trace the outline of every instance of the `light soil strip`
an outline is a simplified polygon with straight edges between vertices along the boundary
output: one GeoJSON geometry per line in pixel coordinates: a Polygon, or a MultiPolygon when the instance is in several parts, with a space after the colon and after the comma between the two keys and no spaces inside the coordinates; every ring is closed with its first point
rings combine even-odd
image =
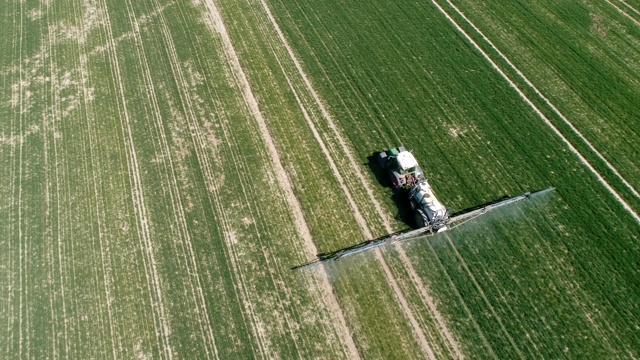
{"type": "MultiPolygon", "coordinates": [[[[278,305],[281,310],[280,313],[284,317],[284,321],[278,320],[279,328],[282,331],[289,331],[292,337],[292,342],[297,352],[300,353],[300,347],[298,333],[298,326],[296,320],[292,318],[291,313],[285,309],[285,304],[291,303],[292,291],[286,286],[282,286],[286,299],[283,300],[279,293],[277,294],[278,305]]],[[[239,152],[232,149],[241,149],[241,145],[237,143],[235,139],[230,133],[228,126],[230,123],[222,112],[221,126],[224,134],[222,138],[227,139],[230,147],[231,163],[235,166],[237,175],[245,173],[248,169],[242,169],[243,160],[242,162],[239,152]]],[[[252,206],[248,209],[250,218],[247,218],[248,223],[254,228],[259,239],[263,237],[261,233],[255,229],[257,222],[254,220],[262,218],[262,214],[261,207],[252,206]]],[[[270,256],[273,252],[270,245],[262,250],[268,268],[274,268],[282,266],[277,257],[270,256]]],[[[275,284],[285,284],[281,274],[277,272],[268,272],[269,276],[275,284]]],[[[251,204],[253,199],[248,196],[245,185],[245,178],[241,176],[239,178],[244,180],[240,184],[244,198],[244,203],[251,204]]],[[[333,322],[329,321],[322,321],[320,325],[327,330],[320,330],[328,334],[333,332],[333,322]]],[[[321,292],[316,291],[312,292],[314,300],[321,304],[326,304],[326,300],[321,292]]],[[[237,81],[234,81],[235,77],[230,68],[225,68],[225,74],[228,79],[237,85],[237,81]]],[[[331,341],[332,347],[340,352],[344,352],[344,347],[339,341],[331,341]]],[[[257,132],[251,132],[252,138],[257,143],[263,143],[262,136],[257,132]]],[[[278,184],[269,183],[271,193],[280,193],[278,184]]],[[[312,281],[311,288],[315,289],[322,286],[316,285],[320,279],[315,276],[312,281]]],[[[205,23],[209,25],[212,30],[216,28],[208,17],[205,17],[205,23]]],[[[295,243],[295,251],[299,250],[306,253],[306,250],[298,246],[304,244],[295,243]]],[[[298,231],[294,228],[290,230],[295,234],[298,231]]],[[[288,238],[292,236],[296,237],[298,235],[288,235],[288,238]]],[[[235,247],[235,244],[229,245],[235,247]]]]}
{"type": "MultiPolygon", "coordinates": [[[[200,279],[200,275],[188,228],[176,177],[171,154],[164,129],[161,112],[159,107],[155,89],[140,32],[139,23],[133,13],[131,2],[127,0],[127,8],[133,27],[134,38],[137,44],[136,48],[145,79],[147,96],[150,100],[153,108],[153,117],[156,122],[156,128],[159,133],[163,157],[166,161],[165,167],[168,163],[167,179],[171,185],[169,193],[175,219],[181,235],[182,248],[186,243],[187,253],[183,253],[188,272],[195,281],[189,281],[193,299],[196,304],[196,311],[203,338],[203,343],[208,359],[211,355],[209,347],[211,345],[214,357],[218,359],[218,353],[208,312],[200,279]]],[[[163,25],[163,33],[167,36],[167,30],[162,13],[163,8],[161,6],[157,12],[163,25]]],[[[170,47],[175,55],[173,42],[170,47]]],[[[172,60],[177,60],[172,56],[172,60]]]]}
{"type": "MultiPolygon", "coordinates": [[[[307,89],[312,96],[326,121],[329,127],[333,132],[339,143],[340,147],[344,152],[347,159],[353,164],[359,164],[356,157],[340,132],[328,110],[313,87],[307,75],[289,44],[266,3],[265,0],[260,0],[263,8],[267,16],[271,22],[288,54],[293,62],[307,89]]],[[[369,198],[373,200],[372,203],[378,215],[383,222],[385,228],[391,228],[389,215],[383,210],[381,205],[375,198],[370,186],[363,186],[369,198]]],[[[362,172],[360,166],[354,166],[352,170],[354,170],[357,178],[362,179],[366,178],[362,172]]]]}
{"type": "MultiPolygon", "coordinates": [[[[288,43],[265,1],[261,0],[262,6],[278,35],[289,56],[293,62],[307,89],[312,96],[329,126],[333,131],[340,144],[350,162],[357,164],[355,157],[334,122],[329,112],[313,87],[292,49],[288,43]]],[[[439,329],[444,336],[457,358],[464,358],[460,348],[436,307],[426,288],[418,276],[403,249],[398,246],[397,248],[406,267],[413,283],[438,324],[439,329]]],[[[384,271],[409,319],[424,350],[429,357],[434,356],[432,351],[422,331],[418,325],[409,307],[379,249],[376,249],[377,257],[382,263],[384,271]]],[[[334,163],[329,161],[334,175],[339,182],[348,199],[354,213],[359,224],[367,238],[371,239],[371,234],[355,203],[351,200],[351,195],[334,163]]],[[[300,100],[283,67],[278,60],[281,69],[286,78],[293,93],[315,137],[325,154],[329,159],[329,153],[323,141],[319,135],[304,106],[300,100]]],[[[382,207],[373,194],[370,186],[364,186],[371,201],[380,219],[382,219],[385,230],[389,233],[393,232],[388,216],[382,209],[382,207]]],[[[359,179],[366,179],[358,167],[354,167],[359,179]]]]}
{"type": "MultiPolygon", "coordinates": [[[[216,31],[221,37],[227,58],[235,74],[237,80],[242,90],[245,101],[257,123],[273,164],[278,182],[285,194],[286,199],[293,213],[297,229],[304,240],[309,252],[316,255],[317,251],[300,205],[294,193],[292,184],[282,164],[276,147],[257,102],[244,71],[241,66],[238,56],[234,48],[219,11],[213,0],[206,0],[205,2],[213,21],[216,31]]],[[[337,318],[338,329],[341,333],[347,347],[349,358],[355,359],[360,357],[348,327],[342,310],[332,290],[326,273],[322,267],[322,283],[328,305],[332,312],[337,318]]]]}
{"type": "Polygon", "coordinates": [[[223,219],[222,224],[225,240],[228,246],[228,255],[231,260],[237,280],[234,285],[240,292],[245,308],[252,320],[250,324],[254,333],[258,338],[258,345],[264,358],[269,351],[267,336],[264,327],[258,326],[259,322],[252,303],[247,300],[250,296],[243,272],[238,264],[239,260],[237,254],[233,251],[234,235],[232,227],[228,223],[223,204],[219,197],[216,184],[216,177],[212,171],[213,167],[209,161],[209,157],[206,153],[206,138],[201,134],[190,93],[188,83],[185,78],[177,53],[176,49],[164,16],[160,13],[161,27],[169,57],[172,73],[179,90],[180,100],[186,112],[186,119],[188,123],[191,137],[199,164],[208,189],[214,193],[215,201],[213,201],[220,215],[223,219]]]}
{"type": "MultiPolygon", "coordinates": [[[[88,90],[90,74],[88,67],[88,57],[85,42],[78,41],[80,69],[84,107],[87,130],[87,135],[89,143],[89,156],[91,160],[91,167],[93,171],[92,181],[95,204],[95,210],[98,232],[98,238],[100,246],[100,253],[102,272],[102,280],[104,284],[104,293],[107,310],[112,358],[118,359],[118,350],[122,353],[122,340],[120,334],[116,333],[113,307],[115,302],[115,299],[112,293],[113,282],[110,261],[111,257],[108,243],[103,238],[104,230],[103,218],[104,214],[101,210],[102,205],[98,188],[97,179],[101,178],[100,169],[100,160],[94,153],[94,149],[97,135],[94,132],[92,125],[95,120],[95,112],[90,104],[88,90]]],[[[85,33],[84,24],[84,20],[82,17],[79,21],[81,33],[85,33]]]]}
{"type": "Polygon", "coordinates": [[[618,0],[619,2],[623,4],[632,11],[636,14],[640,16],[640,11],[639,11],[629,4],[624,0],[618,0]]]}
{"type": "Polygon", "coordinates": [[[596,177],[599,182],[608,190],[639,224],[640,222],[640,216],[634,210],[611,186],[593,166],[588,161],[573,145],[536,106],[517,86],[473,39],[471,38],[439,4],[432,0],[432,2],[438,9],[454,26],[484,57],[491,65],[509,84],[519,95],[534,111],[544,122],[562,141],[596,177]]]}
{"type": "MultiPolygon", "coordinates": [[[[499,55],[518,75],[553,111],[557,115],[562,119],[565,124],[569,126],[574,133],[579,137],[600,160],[604,162],[607,166],[625,185],[636,197],[640,199],[640,193],[619,173],[615,167],[608,162],[605,158],[579,131],[555,106],[551,101],[546,98],[532,82],[505,56],[475,25],[472,21],[449,0],[445,1],[476,31],[499,55]]],[[[465,35],[473,44],[489,60],[488,56],[465,32],[465,35]]],[[[443,12],[445,11],[433,0],[431,1],[443,12]]],[[[508,77],[504,76],[511,84],[515,88],[517,88],[508,77]]],[[[454,25],[461,31],[464,31],[456,24],[454,25]]],[[[569,141],[560,134],[564,140],[562,141],[569,141]]],[[[545,116],[545,121],[550,123],[545,116]]],[[[616,7],[607,0],[612,6],[616,7]]],[[[554,125],[555,132],[557,130],[554,125]]]]}
{"type": "MultiPolygon", "coordinates": [[[[18,175],[18,189],[17,212],[17,227],[18,237],[19,259],[19,313],[18,317],[19,331],[19,358],[23,358],[23,344],[24,334],[23,315],[24,299],[23,292],[25,291],[23,282],[24,272],[26,272],[26,262],[23,254],[25,251],[23,242],[22,225],[22,180],[23,148],[24,139],[19,140],[18,161],[19,166],[18,175]],[[25,265],[23,270],[23,261],[25,265]]],[[[23,7],[24,3],[20,2],[20,11],[19,52],[19,81],[20,85],[19,96],[20,101],[19,112],[19,133],[21,137],[23,133],[24,102],[23,73],[22,55],[23,35],[23,7]]]]}
{"type": "MultiPolygon", "coordinates": [[[[43,129],[42,134],[44,167],[45,175],[44,179],[45,185],[45,219],[44,242],[47,249],[47,282],[49,290],[49,302],[51,321],[51,333],[53,337],[56,333],[57,315],[54,304],[55,304],[54,277],[55,270],[54,265],[54,255],[52,221],[50,217],[52,204],[51,196],[52,188],[50,172],[51,170],[51,155],[49,151],[50,146],[49,137],[50,131],[49,126],[50,122],[49,117],[51,110],[47,110],[43,115],[43,129]]],[[[56,360],[59,356],[57,349],[57,340],[50,341],[52,359],[56,360]]],[[[53,94],[49,95],[43,90],[43,95],[41,100],[44,105],[48,102],[48,95],[53,100],[53,94]]],[[[41,43],[44,50],[49,34],[45,38],[45,31],[41,32],[41,43]]],[[[41,1],[40,6],[40,12],[42,12],[43,4],[41,1]]],[[[47,29],[48,34],[48,24],[44,24],[47,29]]],[[[43,62],[45,57],[43,55],[43,62]]]]}
{"type": "Polygon", "coordinates": [[[154,327],[157,338],[161,337],[163,343],[161,347],[166,357],[172,360],[173,352],[169,339],[171,331],[168,323],[162,295],[160,279],[157,269],[148,221],[138,162],[133,139],[120,68],[117,55],[117,51],[107,7],[106,1],[103,1],[103,12],[106,24],[105,28],[109,43],[111,60],[113,67],[115,85],[120,96],[120,105],[123,109],[118,113],[122,125],[121,129],[123,137],[130,177],[131,193],[137,220],[138,235],[141,239],[140,246],[145,269],[152,307],[158,319],[154,318],[154,324],[160,323],[160,330],[154,327]]]}
{"type": "MultiPolygon", "coordinates": [[[[613,7],[620,13],[629,19],[633,22],[638,26],[640,26],[640,21],[637,20],[625,11],[623,10],[618,6],[614,4],[610,1],[609,0],[605,0],[607,3],[613,7]]],[[[638,12],[624,1],[620,0],[618,0],[632,10],[640,15],[638,12]]]]}
{"type": "MultiPolygon", "coordinates": [[[[55,174],[56,202],[56,239],[58,258],[58,280],[60,284],[60,294],[62,302],[62,315],[63,331],[64,351],[65,357],[69,357],[69,350],[70,346],[68,336],[68,319],[66,310],[65,281],[65,272],[63,266],[63,243],[62,222],[60,216],[61,212],[60,191],[60,180],[59,167],[58,144],[55,127],[55,125],[52,125],[54,158],[53,156],[53,166],[55,174]]],[[[50,75],[51,79],[51,97],[52,103],[50,124],[56,124],[60,122],[59,95],[59,87],[57,75],[57,69],[54,63],[57,54],[53,46],[57,42],[55,30],[55,26],[50,24],[48,20],[52,18],[51,6],[47,4],[47,22],[49,37],[50,75]]]]}

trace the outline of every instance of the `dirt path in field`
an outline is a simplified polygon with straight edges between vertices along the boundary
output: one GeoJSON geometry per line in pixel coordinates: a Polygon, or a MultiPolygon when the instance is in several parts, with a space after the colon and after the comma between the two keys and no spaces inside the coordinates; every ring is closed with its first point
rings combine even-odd
{"type": "MultiPolygon", "coordinates": [[[[265,1],[261,0],[261,4],[289,57],[294,64],[307,90],[312,96],[322,115],[328,124],[350,163],[359,163],[326,107],[313,87],[308,77],[277,23],[265,1]]],[[[277,52],[273,50],[280,67],[316,140],[327,158],[335,177],[338,181],[352,209],[358,224],[366,238],[371,239],[373,235],[360,212],[356,203],[352,200],[352,196],[341,175],[331,158],[326,145],[319,134],[304,105],[298,95],[278,57],[277,52]]],[[[401,259],[409,273],[413,284],[421,295],[421,299],[427,306],[450,350],[458,358],[464,358],[459,346],[437,309],[435,303],[413,267],[402,247],[398,246],[396,248],[401,255],[401,259]]],[[[391,286],[412,327],[419,342],[426,356],[430,358],[435,357],[434,353],[399,287],[384,258],[380,249],[375,249],[376,257],[381,263],[387,279],[391,286]]],[[[373,205],[379,218],[383,221],[383,226],[388,233],[393,232],[388,215],[373,194],[370,186],[365,185],[364,187],[370,201],[373,205]]],[[[358,178],[367,179],[357,165],[354,169],[358,178]]]]}
{"type": "MultiPolygon", "coordinates": [[[[210,25],[214,31],[220,35],[227,58],[236,78],[236,80],[242,91],[244,99],[259,127],[262,137],[270,156],[279,185],[283,191],[290,208],[293,213],[297,229],[303,239],[309,253],[316,254],[317,251],[300,205],[293,191],[293,186],[283,166],[278,152],[265,120],[259,108],[257,100],[251,88],[245,73],[241,66],[240,62],[217,6],[213,0],[206,0],[205,3],[212,21],[210,25]]],[[[330,285],[327,275],[323,268],[321,285],[326,296],[326,301],[331,311],[337,317],[337,327],[347,347],[349,358],[360,358],[359,354],[347,325],[344,314],[330,285]]]]}
{"type": "MultiPolygon", "coordinates": [[[[520,89],[489,56],[458,24],[436,1],[432,0],[432,2],[437,8],[452,24],[483,56],[491,65],[509,84],[518,94],[534,111],[544,122],[562,141],[596,177],[599,182],[609,191],[635,220],[640,224],[640,216],[635,211],[612,187],[591,164],[539,109],[520,89]]],[[[447,1],[483,38],[488,43],[498,52],[501,56],[538,95],[564,120],[566,124],[575,129],[573,126],[538,90],[512,63],[476,28],[457,8],[447,0],[447,1]]],[[[594,151],[599,158],[605,162],[621,181],[640,199],[640,196],[634,188],[605,160],[577,130],[574,130],[579,137],[594,151]]]]}
{"type": "Polygon", "coordinates": [[[156,339],[163,341],[158,346],[167,358],[172,359],[173,353],[169,338],[171,333],[164,304],[163,297],[150,231],[138,162],[132,132],[131,125],[117,53],[117,49],[107,8],[106,0],[103,0],[101,11],[104,17],[106,34],[109,47],[109,53],[113,69],[114,84],[120,97],[119,105],[121,109],[119,115],[122,126],[121,127],[130,178],[132,199],[137,221],[138,234],[149,294],[152,307],[155,313],[154,322],[154,329],[156,333],[156,339]]]}
{"type": "MultiPolygon", "coordinates": [[[[629,19],[633,22],[638,26],[640,26],[640,21],[639,21],[618,6],[614,4],[609,0],[605,0],[606,2],[614,8],[621,14],[629,19]]],[[[629,9],[635,13],[640,16],[640,12],[639,12],[624,1],[622,0],[617,0],[622,3],[629,9]]]]}

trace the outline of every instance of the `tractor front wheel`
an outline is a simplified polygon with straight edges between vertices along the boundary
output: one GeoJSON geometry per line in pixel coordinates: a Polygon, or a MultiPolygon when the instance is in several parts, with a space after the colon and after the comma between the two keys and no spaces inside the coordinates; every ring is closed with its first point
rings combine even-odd
{"type": "Polygon", "coordinates": [[[378,162],[380,166],[382,169],[386,169],[387,165],[388,158],[386,153],[384,152],[380,152],[378,155],[378,162]]]}

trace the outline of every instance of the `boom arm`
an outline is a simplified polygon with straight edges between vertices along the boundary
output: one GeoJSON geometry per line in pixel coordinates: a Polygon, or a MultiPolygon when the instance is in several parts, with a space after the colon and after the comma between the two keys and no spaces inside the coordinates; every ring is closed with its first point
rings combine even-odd
{"type": "MultiPolygon", "coordinates": [[[[344,257],[349,256],[387,244],[405,241],[417,238],[423,236],[429,236],[436,235],[427,227],[406,231],[408,230],[398,232],[385,237],[373,240],[369,240],[346,248],[331,252],[317,254],[317,258],[309,263],[293,267],[293,269],[297,269],[318,264],[316,263],[332,260],[337,260],[344,257]]],[[[524,200],[529,200],[534,197],[548,193],[554,190],[554,188],[547,188],[547,189],[534,192],[528,192],[518,196],[505,199],[484,205],[481,207],[463,211],[456,214],[450,217],[448,224],[452,225],[456,223],[462,223],[487,213],[498,208],[524,200]]],[[[451,229],[455,228],[458,225],[453,225],[451,229]]]]}

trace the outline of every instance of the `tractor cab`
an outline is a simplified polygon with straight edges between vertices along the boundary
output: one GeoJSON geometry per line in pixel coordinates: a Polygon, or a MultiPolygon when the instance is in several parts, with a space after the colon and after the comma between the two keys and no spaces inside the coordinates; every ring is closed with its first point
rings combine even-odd
{"type": "Polygon", "coordinates": [[[384,152],[379,153],[379,160],[381,167],[390,173],[390,179],[392,184],[395,189],[402,188],[408,189],[412,186],[418,183],[424,178],[424,174],[417,161],[411,152],[407,151],[402,147],[397,148],[392,148],[384,152]]]}

